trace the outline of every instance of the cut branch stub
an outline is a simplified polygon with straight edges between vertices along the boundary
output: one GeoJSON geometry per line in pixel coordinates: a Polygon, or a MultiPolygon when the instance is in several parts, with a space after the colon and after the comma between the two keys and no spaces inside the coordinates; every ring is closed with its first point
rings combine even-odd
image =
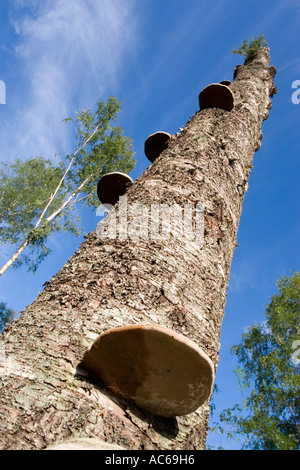
{"type": "Polygon", "coordinates": [[[155,133],[150,135],[146,140],[144,146],[144,151],[147,158],[152,162],[158,157],[163,150],[167,147],[169,139],[172,137],[169,133],[161,131],[159,131],[155,133]]]}
{"type": "Polygon", "coordinates": [[[218,108],[226,110],[231,111],[234,105],[234,97],[232,91],[225,84],[215,83],[210,85],[203,89],[199,95],[199,102],[200,110],[210,108],[218,108]]]}
{"type": "Polygon", "coordinates": [[[133,180],[126,174],[118,172],[114,172],[105,174],[99,181],[97,187],[97,194],[99,199],[102,204],[109,204],[113,205],[117,203],[120,196],[124,195],[129,186],[133,183],[133,180]]]}
{"type": "Polygon", "coordinates": [[[202,349],[186,337],[164,327],[155,325],[143,324],[116,328],[106,331],[97,338],[90,349],[85,353],[82,363],[84,367],[97,377],[116,395],[124,398],[133,400],[137,406],[153,414],[169,418],[188,414],[194,411],[208,399],[210,395],[214,378],[214,370],[212,362],[202,349]]]}

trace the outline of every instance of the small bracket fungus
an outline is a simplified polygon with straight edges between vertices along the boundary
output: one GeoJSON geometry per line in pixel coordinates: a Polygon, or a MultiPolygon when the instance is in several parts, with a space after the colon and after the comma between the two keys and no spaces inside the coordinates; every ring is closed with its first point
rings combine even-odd
{"type": "Polygon", "coordinates": [[[199,95],[199,102],[200,110],[208,108],[218,108],[226,110],[231,111],[234,105],[234,97],[232,91],[225,84],[215,83],[210,85],[203,89],[199,95]]]}
{"type": "Polygon", "coordinates": [[[210,395],[214,378],[214,369],[211,360],[197,345],[186,337],[164,327],[147,324],[133,325],[111,329],[101,334],[85,354],[82,363],[84,367],[97,377],[116,395],[124,398],[133,400],[137,406],[153,414],[169,418],[188,414],[194,411],[208,399],[210,395]]]}
{"type": "Polygon", "coordinates": [[[109,204],[113,205],[117,203],[120,196],[124,195],[129,186],[133,183],[133,180],[126,174],[118,172],[111,172],[113,173],[108,173],[102,176],[98,183],[97,188],[97,194],[99,199],[102,204],[109,204]]]}
{"type": "Polygon", "coordinates": [[[163,150],[167,147],[169,139],[171,138],[171,134],[161,131],[159,131],[155,133],[150,135],[146,140],[144,146],[144,151],[147,158],[152,162],[158,157],[163,150]]]}

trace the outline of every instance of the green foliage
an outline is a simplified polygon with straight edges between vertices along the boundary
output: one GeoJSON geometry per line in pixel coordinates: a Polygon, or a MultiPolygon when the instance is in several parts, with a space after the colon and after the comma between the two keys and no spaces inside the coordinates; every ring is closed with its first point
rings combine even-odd
{"type": "Polygon", "coordinates": [[[77,141],[77,147],[73,155],[68,155],[58,163],[39,157],[23,161],[17,159],[11,163],[0,163],[0,243],[18,248],[24,246],[28,254],[16,257],[13,263],[14,268],[26,264],[29,270],[35,271],[40,263],[50,252],[47,242],[51,233],[64,231],[77,235],[81,233],[80,220],[77,207],[85,204],[95,209],[99,203],[96,192],[97,182],[103,174],[112,171],[118,171],[129,173],[134,167],[135,163],[133,159],[132,140],[124,135],[121,127],[116,125],[117,115],[120,111],[120,102],[111,96],[106,103],[99,100],[95,112],[90,109],[77,112],[75,118],[65,118],[65,122],[74,127],[74,131],[77,141]]]}
{"type": "Polygon", "coordinates": [[[2,302],[0,302],[0,334],[1,334],[5,326],[12,321],[17,314],[16,312],[11,309],[8,308],[6,303],[2,302]]]}
{"type": "Polygon", "coordinates": [[[247,391],[251,393],[244,397],[243,404],[223,411],[220,415],[221,425],[217,425],[224,431],[223,425],[234,431],[231,435],[243,442],[243,448],[270,450],[289,450],[300,449],[300,399],[299,395],[300,383],[299,358],[300,340],[300,272],[288,277],[283,277],[277,284],[279,292],[272,297],[270,304],[266,308],[265,321],[260,325],[255,324],[243,335],[241,344],[235,346],[231,349],[243,366],[238,370],[239,380],[243,394],[247,391]],[[294,350],[298,344],[298,351],[294,350]]]}
{"type": "Polygon", "coordinates": [[[263,47],[267,47],[267,42],[265,39],[265,35],[264,35],[257,37],[256,35],[255,38],[249,43],[246,38],[238,49],[233,50],[231,51],[235,54],[240,54],[246,59],[248,59],[252,57],[263,47]]]}

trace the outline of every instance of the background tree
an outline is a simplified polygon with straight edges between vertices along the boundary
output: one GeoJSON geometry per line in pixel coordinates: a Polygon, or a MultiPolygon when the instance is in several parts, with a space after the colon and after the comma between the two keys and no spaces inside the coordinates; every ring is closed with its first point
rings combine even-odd
{"type": "Polygon", "coordinates": [[[131,139],[124,136],[122,128],[115,125],[118,112],[120,111],[120,102],[111,96],[106,103],[99,100],[95,113],[88,109],[77,113],[74,119],[68,118],[63,121],[74,125],[77,142],[77,147],[74,153],[66,156],[64,160],[55,165],[52,161],[37,157],[23,162],[18,159],[11,163],[1,163],[0,174],[0,242],[18,248],[11,257],[0,270],[0,275],[4,273],[13,263],[16,268],[25,262],[30,270],[35,271],[40,263],[50,252],[47,242],[49,235],[54,232],[66,231],[77,235],[82,231],[79,225],[80,219],[74,207],[84,203],[93,208],[100,204],[96,194],[96,183],[103,174],[112,171],[120,171],[128,173],[134,168],[132,145],[131,139]],[[23,251],[28,247],[28,255],[24,256],[23,251]]]}
{"type": "Polygon", "coordinates": [[[299,396],[300,382],[299,360],[300,342],[300,272],[281,278],[277,283],[278,293],[274,295],[266,309],[265,318],[262,324],[249,327],[247,332],[243,335],[241,343],[231,349],[243,367],[237,369],[241,390],[245,396],[242,405],[238,404],[232,408],[223,411],[220,415],[221,426],[217,426],[215,430],[221,431],[225,436],[238,438],[244,448],[264,450],[287,450],[300,449],[300,400],[299,396]],[[230,429],[229,434],[224,429],[223,425],[230,429]]]}

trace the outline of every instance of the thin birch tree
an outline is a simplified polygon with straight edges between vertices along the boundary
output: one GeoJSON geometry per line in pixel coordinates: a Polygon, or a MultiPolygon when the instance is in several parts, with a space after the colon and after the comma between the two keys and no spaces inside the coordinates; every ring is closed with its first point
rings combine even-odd
{"type": "Polygon", "coordinates": [[[80,205],[85,204],[93,208],[99,205],[95,189],[97,180],[105,173],[114,170],[129,173],[134,167],[132,144],[131,138],[124,136],[122,128],[115,124],[120,108],[120,102],[111,96],[105,104],[99,99],[95,113],[88,109],[77,113],[75,119],[69,118],[63,120],[67,123],[75,125],[77,148],[73,153],[60,160],[58,164],[40,157],[30,159],[23,162],[18,159],[11,163],[3,162],[0,171],[0,242],[5,245],[12,246],[15,250],[0,270],[0,276],[12,265],[16,267],[26,263],[31,271],[35,271],[41,262],[50,252],[47,241],[50,234],[61,231],[70,232],[76,235],[80,233],[80,217],[74,209],[80,205]],[[26,248],[29,255],[21,256],[26,248]]]}

